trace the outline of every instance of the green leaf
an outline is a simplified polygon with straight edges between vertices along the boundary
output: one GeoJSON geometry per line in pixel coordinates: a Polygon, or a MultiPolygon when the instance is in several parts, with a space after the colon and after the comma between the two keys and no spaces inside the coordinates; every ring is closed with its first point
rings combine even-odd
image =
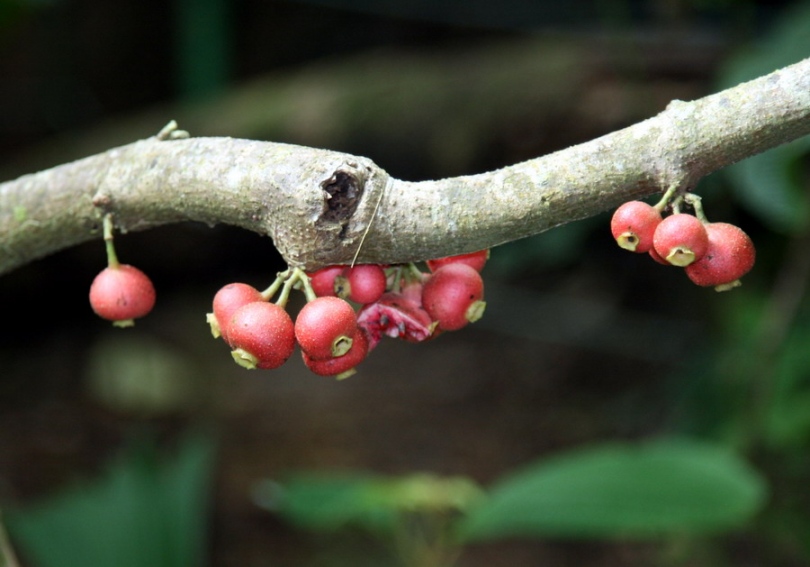
{"type": "Polygon", "coordinates": [[[773,230],[783,233],[796,233],[805,231],[810,221],[810,200],[801,182],[800,165],[810,151],[810,137],[805,137],[749,158],[727,168],[726,173],[731,180],[735,196],[741,204],[758,217],[773,230]]]}
{"type": "Polygon", "coordinates": [[[376,481],[375,477],[365,473],[337,472],[333,473],[301,472],[289,476],[287,480],[280,484],[268,480],[259,486],[258,503],[267,508],[272,508],[289,521],[301,528],[319,531],[332,531],[351,525],[358,526],[374,531],[391,529],[395,522],[394,511],[381,506],[371,498],[376,481]]]}
{"type": "Polygon", "coordinates": [[[290,475],[282,485],[268,480],[260,484],[256,493],[258,505],[276,511],[288,520],[300,527],[313,530],[331,531],[350,526],[358,527],[377,533],[392,532],[402,513],[413,514],[456,513],[467,509],[483,497],[479,485],[464,477],[441,477],[430,474],[417,474],[389,477],[371,475],[366,473],[322,472],[301,472],[290,475]]]}
{"type": "Polygon", "coordinates": [[[543,461],[501,481],[492,489],[490,498],[470,513],[460,526],[460,537],[469,541],[513,537],[615,537],[648,538],[677,533],[703,533],[723,531],[741,526],[757,512],[764,502],[766,490],[765,483],[755,470],[724,448],[694,442],[672,441],[656,442],[640,446],[612,445],[583,450],[543,461]]]}
{"type": "Polygon", "coordinates": [[[183,567],[202,564],[203,554],[205,508],[207,506],[214,445],[208,437],[195,437],[187,440],[173,460],[161,461],[153,444],[136,445],[112,465],[104,477],[94,482],[75,487],[56,496],[26,508],[7,511],[7,524],[13,540],[38,567],[183,567]]]}
{"type": "MultiPolygon", "coordinates": [[[[810,137],[805,137],[740,162],[724,170],[731,179],[736,196],[744,206],[759,217],[774,230],[790,233],[806,230],[810,217],[810,200],[801,178],[800,163],[810,151],[810,137]]],[[[810,50],[810,3],[803,2],[786,9],[782,17],[761,41],[740,50],[727,61],[719,75],[718,89],[727,88],[763,75],[806,58],[810,50]]]]}

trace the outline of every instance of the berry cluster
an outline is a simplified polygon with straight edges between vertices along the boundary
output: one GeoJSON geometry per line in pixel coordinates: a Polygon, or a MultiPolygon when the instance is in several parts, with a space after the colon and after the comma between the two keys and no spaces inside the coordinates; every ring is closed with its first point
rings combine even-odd
{"type": "Polygon", "coordinates": [[[270,369],[279,367],[291,357],[297,344],[300,348],[304,364],[315,374],[343,378],[353,374],[356,367],[385,336],[418,342],[432,338],[444,331],[456,330],[480,318],[484,313],[483,281],[479,273],[488,258],[488,250],[428,261],[428,272],[423,272],[413,265],[382,266],[378,265],[330,266],[308,274],[298,269],[288,270],[279,274],[271,286],[262,291],[242,282],[224,285],[214,296],[213,309],[207,316],[214,337],[222,337],[231,349],[234,360],[246,368],[270,369]],[[285,307],[292,289],[302,290],[308,300],[293,322],[285,307]],[[275,303],[270,301],[278,293],[275,303]]]}
{"type": "Polygon", "coordinates": [[[755,261],[755,249],[753,243],[743,230],[732,224],[720,222],[708,222],[703,213],[699,197],[689,193],[672,198],[669,193],[655,206],[641,201],[626,202],[615,211],[611,221],[611,232],[619,246],[632,252],[649,254],[654,260],[662,264],[682,267],[691,281],[700,286],[712,286],[718,291],[725,291],[741,285],[739,279],[751,270],[755,261]],[[681,212],[680,208],[683,203],[691,206],[695,214],[681,212]],[[663,217],[662,211],[670,209],[672,214],[663,217]]]}
{"type": "Polygon", "coordinates": [[[134,319],[144,316],[150,312],[155,304],[156,294],[154,287],[149,277],[139,269],[130,265],[122,264],[118,261],[113,242],[112,218],[108,214],[104,219],[104,237],[107,255],[107,267],[96,276],[90,287],[89,298],[93,311],[102,318],[112,321],[114,326],[125,327],[134,325],[134,319]]]}

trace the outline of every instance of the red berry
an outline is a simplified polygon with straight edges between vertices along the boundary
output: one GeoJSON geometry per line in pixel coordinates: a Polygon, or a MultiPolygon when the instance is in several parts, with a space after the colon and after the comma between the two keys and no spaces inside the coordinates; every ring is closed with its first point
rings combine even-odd
{"type": "Polygon", "coordinates": [[[343,272],[345,266],[340,265],[333,265],[318,270],[312,273],[308,274],[312,288],[317,296],[335,296],[335,278],[343,272]]]}
{"type": "Polygon", "coordinates": [[[423,284],[422,303],[424,308],[434,321],[437,321],[440,329],[447,331],[460,329],[469,323],[478,320],[483,314],[485,303],[483,299],[483,280],[478,272],[466,264],[455,263],[446,265],[440,268],[423,284]]]}
{"type": "Polygon", "coordinates": [[[435,325],[432,319],[417,301],[398,293],[388,292],[375,302],[364,306],[358,313],[358,326],[364,330],[369,340],[369,350],[373,349],[384,336],[403,339],[410,342],[421,342],[431,337],[434,333],[435,325]]]}
{"type": "Polygon", "coordinates": [[[653,206],[641,201],[631,201],[623,204],[614,212],[611,221],[611,231],[615,240],[621,248],[638,253],[646,253],[653,247],[653,233],[662,219],[659,211],[653,206]]]}
{"type": "Polygon", "coordinates": [[[442,266],[453,263],[463,263],[468,265],[480,273],[489,258],[489,248],[475,252],[429,260],[426,263],[432,273],[442,266]]]}
{"type": "Polygon", "coordinates": [[[300,310],[295,323],[295,337],[302,349],[310,357],[314,359],[327,359],[345,354],[352,347],[352,339],[357,328],[357,317],[351,305],[344,300],[336,297],[320,297],[308,303],[300,310]]]}
{"type": "Polygon", "coordinates": [[[372,303],[380,298],[386,290],[387,282],[385,271],[381,266],[374,264],[365,264],[345,268],[341,274],[335,279],[334,285],[337,296],[361,304],[372,303]]]}
{"type": "Polygon", "coordinates": [[[667,260],[663,258],[656,252],[655,248],[651,248],[649,251],[649,256],[655,261],[660,264],[671,267],[673,266],[667,260]]]}
{"type": "Polygon", "coordinates": [[[259,291],[252,286],[242,283],[232,283],[224,286],[218,290],[213,299],[213,313],[208,314],[207,319],[211,327],[211,332],[215,338],[221,335],[226,342],[229,342],[226,330],[227,325],[235,311],[242,306],[253,302],[264,301],[264,299],[259,291]]]}
{"type": "Polygon", "coordinates": [[[226,327],[234,360],[240,365],[250,369],[256,368],[270,369],[279,367],[288,359],[294,350],[295,342],[294,326],[291,318],[283,308],[273,303],[259,301],[244,305],[235,311],[226,327]]]}
{"type": "Polygon", "coordinates": [[[705,224],[709,241],[708,250],[703,258],[686,267],[687,276],[696,284],[702,286],[714,286],[717,291],[724,291],[740,285],[739,279],[754,267],[756,253],[753,243],[746,233],[737,226],[727,223],[718,222],[705,224]]]}
{"type": "Polygon", "coordinates": [[[340,356],[324,359],[316,359],[311,357],[304,351],[302,351],[302,357],[305,364],[313,373],[323,376],[336,376],[339,378],[344,378],[349,376],[354,373],[354,368],[367,357],[369,346],[368,340],[364,332],[358,327],[352,337],[351,348],[344,354],[340,356]]]}
{"type": "Polygon", "coordinates": [[[114,267],[107,267],[96,276],[91,285],[89,293],[90,304],[94,312],[102,318],[113,321],[115,325],[125,327],[134,324],[133,319],[141,317],[149,313],[155,304],[156,294],[153,284],[146,274],[137,268],[130,265],[121,264],[114,267]]]}
{"type": "Polygon", "coordinates": [[[674,266],[685,267],[704,256],[708,247],[708,236],[704,223],[692,215],[683,213],[671,215],[660,222],[654,232],[653,243],[654,249],[659,256],[674,266]]]}

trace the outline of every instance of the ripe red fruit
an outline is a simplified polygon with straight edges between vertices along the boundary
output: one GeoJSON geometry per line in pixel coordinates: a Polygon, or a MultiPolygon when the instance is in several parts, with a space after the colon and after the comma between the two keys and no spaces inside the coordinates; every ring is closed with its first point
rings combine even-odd
{"type": "Polygon", "coordinates": [[[144,272],[133,266],[125,264],[119,264],[113,267],[108,267],[103,270],[94,278],[89,291],[89,299],[93,311],[102,318],[113,321],[116,326],[126,327],[134,324],[133,320],[149,313],[155,304],[156,294],[154,287],[150,279],[144,272]]]}
{"type": "Polygon", "coordinates": [[[357,329],[357,317],[351,305],[344,300],[336,297],[319,297],[308,303],[300,310],[295,322],[295,337],[304,352],[313,359],[325,359],[342,356],[352,347],[352,341],[357,329]]]}
{"type": "Polygon", "coordinates": [[[703,222],[693,215],[682,213],[671,215],[660,222],[654,232],[653,241],[653,248],[659,256],[674,266],[685,267],[704,256],[708,248],[708,235],[703,222]]]}
{"type": "Polygon", "coordinates": [[[385,272],[381,266],[374,264],[364,264],[345,268],[341,274],[335,278],[334,287],[337,296],[364,305],[378,300],[386,292],[387,280],[385,272]]]}
{"type": "Polygon", "coordinates": [[[383,336],[403,339],[410,342],[420,342],[430,338],[434,333],[435,325],[429,314],[424,310],[419,302],[402,294],[392,292],[388,292],[375,302],[364,306],[358,313],[358,326],[364,330],[369,342],[369,350],[375,348],[383,336]]]}
{"type": "Polygon", "coordinates": [[[339,265],[333,265],[318,270],[307,275],[310,277],[310,283],[314,291],[317,296],[335,296],[335,278],[343,272],[345,266],[339,265]]]}
{"type": "Polygon", "coordinates": [[[611,220],[611,232],[618,245],[622,248],[637,253],[646,253],[652,248],[654,231],[662,219],[660,212],[653,206],[641,201],[630,201],[621,205],[614,213],[611,220]]]}
{"type": "Polygon", "coordinates": [[[439,268],[445,265],[453,263],[463,263],[468,265],[480,273],[490,256],[489,249],[486,249],[475,252],[429,260],[426,263],[431,272],[435,272],[439,268]]]}
{"type": "Polygon", "coordinates": [[[649,250],[649,256],[655,261],[660,264],[667,266],[672,267],[673,265],[669,263],[666,259],[662,258],[656,251],[654,247],[649,250]]]}
{"type": "Polygon", "coordinates": [[[483,300],[483,281],[479,273],[468,265],[459,263],[452,263],[439,268],[423,285],[422,298],[422,305],[433,320],[438,322],[438,328],[447,331],[460,329],[469,323],[478,320],[483,314],[486,303],[483,300]]]}
{"type": "Polygon", "coordinates": [[[705,224],[709,242],[708,249],[704,257],[685,268],[688,277],[696,284],[702,286],[714,286],[717,291],[724,291],[740,285],[739,279],[749,271],[754,266],[756,253],[753,243],[746,233],[737,226],[727,223],[718,222],[705,224]]]}
{"type": "Polygon", "coordinates": [[[336,376],[340,379],[347,377],[354,373],[354,368],[367,357],[369,346],[368,340],[363,330],[358,328],[352,336],[351,348],[347,352],[341,356],[323,359],[316,359],[309,356],[306,352],[302,350],[302,357],[305,364],[313,373],[323,376],[336,376]]]}
{"type": "Polygon", "coordinates": [[[213,313],[207,314],[207,320],[211,327],[211,332],[215,338],[221,335],[226,342],[229,342],[226,330],[227,325],[235,311],[242,306],[253,302],[264,301],[264,299],[259,291],[252,286],[242,283],[232,283],[224,286],[218,290],[213,299],[213,313]]]}
{"type": "Polygon", "coordinates": [[[270,369],[279,367],[288,359],[294,350],[295,342],[294,325],[289,315],[281,306],[265,301],[259,301],[244,305],[235,311],[225,328],[232,348],[232,355],[237,364],[249,369],[259,368],[270,369]]]}

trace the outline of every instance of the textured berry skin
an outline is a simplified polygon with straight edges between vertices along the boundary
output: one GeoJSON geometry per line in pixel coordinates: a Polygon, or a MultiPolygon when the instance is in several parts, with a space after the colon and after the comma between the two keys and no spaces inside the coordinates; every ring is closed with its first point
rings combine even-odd
{"type": "Polygon", "coordinates": [[[655,230],[653,238],[653,248],[660,257],[675,266],[684,267],[703,257],[707,251],[709,242],[707,232],[703,222],[692,215],[683,213],[670,215],[661,221],[655,230]]]}
{"type": "Polygon", "coordinates": [[[272,369],[281,366],[292,354],[295,344],[294,324],[288,313],[281,307],[273,303],[259,301],[244,305],[235,311],[226,327],[231,346],[234,350],[235,359],[238,348],[255,358],[251,365],[239,363],[250,368],[272,369]]]}
{"type": "Polygon", "coordinates": [[[366,358],[369,350],[369,344],[366,336],[362,329],[356,329],[352,339],[352,344],[350,349],[342,356],[323,359],[315,359],[309,356],[306,352],[302,350],[302,356],[304,363],[313,373],[323,376],[335,376],[343,374],[353,370],[356,366],[366,358]]]}
{"type": "Polygon", "coordinates": [[[338,296],[363,305],[377,301],[386,291],[387,280],[385,272],[381,266],[374,264],[364,264],[345,268],[342,273],[335,281],[335,291],[338,296]]]}
{"type": "Polygon", "coordinates": [[[662,220],[659,211],[647,203],[640,201],[629,201],[620,206],[614,213],[611,220],[611,232],[618,245],[624,249],[638,253],[647,253],[653,247],[653,235],[656,228],[662,220]]]}
{"type": "MultiPolygon", "coordinates": [[[[364,306],[358,313],[358,326],[364,330],[369,340],[369,350],[375,348],[383,336],[402,339],[411,342],[419,342],[429,339],[433,334],[435,326],[432,319],[422,307],[420,303],[413,298],[400,293],[388,292],[375,302],[364,306]]],[[[422,284],[417,284],[420,291],[422,284]]],[[[412,291],[418,291],[415,287],[412,291]]]]}
{"type": "Polygon", "coordinates": [[[333,265],[318,270],[309,274],[310,279],[310,283],[316,295],[320,297],[325,296],[335,296],[335,278],[341,274],[346,266],[338,265],[333,265]]]}
{"type": "Polygon", "coordinates": [[[479,318],[483,311],[483,281],[479,273],[468,265],[459,263],[452,263],[437,269],[423,285],[422,298],[422,305],[433,320],[437,322],[440,329],[447,331],[456,330],[479,318]]]}
{"type": "Polygon", "coordinates": [[[232,283],[224,286],[218,290],[214,297],[212,307],[214,316],[216,320],[216,327],[212,321],[212,333],[216,336],[218,331],[226,342],[229,342],[227,331],[227,325],[236,310],[246,304],[264,300],[260,292],[254,287],[244,283],[232,283]]]}
{"type": "Polygon", "coordinates": [[[319,297],[308,303],[302,308],[296,318],[295,325],[295,337],[302,350],[314,359],[327,359],[344,354],[351,345],[351,339],[354,335],[357,328],[357,317],[351,305],[344,300],[336,297],[319,297]]]}
{"type": "Polygon", "coordinates": [[[150,279],[144,272],[133,266],[125,264],[121,264],[116,267],[107,267],[96,276],[91,285],[89,293],[90,304],[94,312],[101,317],[108,320],[120,322],[127,321],[144,316],[150,312],[154,306],[156,298],[156,292],[150,279]]]}
{"type": "Polygon", "coordinates": [[[429,260],[426,263],[431,272],[435,272],[439,268],[445,265],[453,263],[463,263],[468,265],[480,273],[489,258],[489,248],[481,251],[429,260]]]}
{"type": "Polygon", "coordinates": [[[709,243],[707,252],[703,258],[686,267],[685,270],[691,281],[700,286],[715,286],[719,292],[739,285],[738,280],[753,268],[756,255],[753,243],[745,232],[737,226],[727,223],[717,223],[705,224],[708,233],[709,243]]]}

